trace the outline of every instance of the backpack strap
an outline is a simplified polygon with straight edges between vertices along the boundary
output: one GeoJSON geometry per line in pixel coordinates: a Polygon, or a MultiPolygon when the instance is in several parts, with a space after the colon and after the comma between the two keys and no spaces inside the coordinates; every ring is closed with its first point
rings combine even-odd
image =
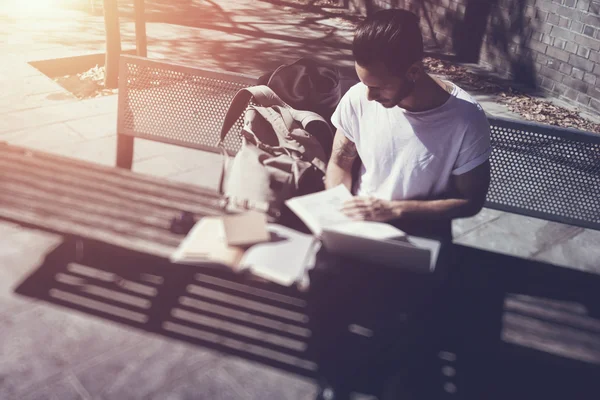
{"type": "MultiPolygon", "coordinates": [[[[292,118],[292,124],[294,120],[295,110],[291,108],[284,107],[278,108],[279,113],[268,107],[253,107],[272,127],[278,137],[280,146],[288,149],[297,151],[299,150],[298,146],[294,146],[292,143],[283,141],[282,139],[290,134],[291,130],[287,127],[292,126],[286,122],[286,118],[292,118]]],[[[316,157],[312,160],[307,160],[324,174],[326,173],[326,163],[322,160],[316,157]]],[[[317,115],[318,118],[311,119],[309,118],[304,118],[304,121],[300,121],[303,127],[305,122],[308,123],[321,120],[329,130],[329,126],[321,117],[317,115]]]]}
{"type": "Polygon", "coordinates": [[[260,105],[264,107],[278,106],[286,108],[290,107],[284,102],[279,97],[272,89],[264,85],[260,85],[239,90],[234,97],[228,110],[224,120],[220,135],[220,139],[218,145],[221,146],[230,130],[244,112],[252,98],[260,105]]]}

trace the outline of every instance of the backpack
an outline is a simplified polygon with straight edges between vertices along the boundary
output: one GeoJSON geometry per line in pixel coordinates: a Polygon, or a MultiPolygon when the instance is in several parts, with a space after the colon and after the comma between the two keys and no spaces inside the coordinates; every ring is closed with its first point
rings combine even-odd
{"type": "MultiPolygon", "coordinates": [[[[342,78],[339,69],[310,58],[300,58],[292,63],[281,65],[273,71],[261,76],[258,81],[258,85],[267,85],[285,102],[296,109],[312,111],[322,116],[328,123],[343,94],[346,78],[342,78]]],[[[332,130],[336,130],[331,123],[332,130]]]]}
{"type": "Polygon", "coordinates": [[[270,223],[275,221],[294,227],[298,226],[298,219],[285,206],[284,201],[295,196],[318,191],[324,189],[324,177],[328,157],[324,149],[332,146],[333,134],[328,123],[319,115],[313,112],[296,110],[280,99],[274,91],[267,86],[261,85],[240,90],[234,97],[225,118],[221,132],[219,145],[225,158],[219,189],[227,201],[226,210],[234,212],[252,209],[265,212],[270,223]],[[224,150],[223,141],[243,112],[242,147],[233,158],[224,150]]]}

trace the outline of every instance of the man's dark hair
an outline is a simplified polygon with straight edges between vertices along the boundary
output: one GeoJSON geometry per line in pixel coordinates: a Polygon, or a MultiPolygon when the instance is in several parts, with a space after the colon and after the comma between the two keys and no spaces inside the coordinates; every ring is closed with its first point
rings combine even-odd
{"type": "Polygon", "coordinates": [[[404,74],[409,66],[423,58],[423,41],[418,18],[415,14],[406,10],[396,9],[389,9],[376,12],[360,24],[356,30],[353,42],[353,54],[356,62],[360,65],[366,67],[376,62],[382,62],[392,74],[399,75],[404,74]]]}

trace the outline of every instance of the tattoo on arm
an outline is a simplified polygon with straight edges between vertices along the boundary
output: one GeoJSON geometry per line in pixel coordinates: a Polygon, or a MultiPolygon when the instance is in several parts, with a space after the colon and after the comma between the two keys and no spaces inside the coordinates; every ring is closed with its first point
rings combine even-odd
{"type": "Polygon", "coordinates": [[[334,142],[332,154],[332,160],[342,168],[351,167],[358,154],[356,147],[354,143],[348,140],[340,140],[334,142]]]}

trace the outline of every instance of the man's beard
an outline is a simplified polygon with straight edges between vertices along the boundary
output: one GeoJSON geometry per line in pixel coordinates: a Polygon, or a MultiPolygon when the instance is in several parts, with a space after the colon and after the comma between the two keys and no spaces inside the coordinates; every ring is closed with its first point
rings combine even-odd
{"type": "Polygon", "coordinates": [[[406,79],[405,83],[392,99],[388,100],[385,100],[385,102],[380,102],[384,107],[388,108],[392,108],[398,105],[403,100],[409,96],[414,92],[415,86],[415,82],[410,80],[406,79]]]}

